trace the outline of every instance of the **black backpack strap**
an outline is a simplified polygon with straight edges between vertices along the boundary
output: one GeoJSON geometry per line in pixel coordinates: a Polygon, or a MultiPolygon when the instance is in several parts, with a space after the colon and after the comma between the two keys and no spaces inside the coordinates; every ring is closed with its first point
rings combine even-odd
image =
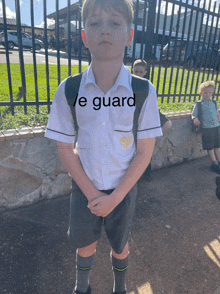
{"type": "Polygon", "coordinates": [[[132,75],[132,89],[135,96],[135,110],[133,120],[133,130],[134,140],[137,147],[137,137],[138,121],[141,109],[149,93],[149,81],[146,79],[144,79],[134,75],[132,75]]]}
{"type": "Polygon", "coordinates": [[[198,118],[202,126],[202,107],[201,100],[200,100],[196,102],[198,109],[198,118]]]}
{"type": "Polygon", "coordinates": [[[74,123],[75,135],[74,146],[74,148],[77,141],[78,133],[78,125],[76,115],[75,105],[78,94],[81,81],[82,77],[82,73],[76,75],[68,77],[65,84],[65,94],[68,104],[70,107],[72,112],[74,123]]]}

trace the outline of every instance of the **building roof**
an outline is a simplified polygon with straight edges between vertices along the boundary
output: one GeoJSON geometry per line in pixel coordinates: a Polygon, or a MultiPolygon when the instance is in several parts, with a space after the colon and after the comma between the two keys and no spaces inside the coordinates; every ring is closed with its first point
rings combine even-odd
{"type": "MultiPolygon", "coordinates": [[[[80,8],[79,2],[77,2],[71,5],[70,6],[71,15],[78,12],[80,8]]],[[[67,18],[68,7],[66,7],[64,8],[59,10],[59,18],[67,18]]],[[[56,17],[56,11],[52,13],[46,16],[49,18],[55,19],[56,17]]]]}
{"type": "MultiPolygon", "coordinates": [[[[6,20],[7,24],[12,25],[16,25],[16,19],[8,18],[6,18],[6,20]]],[[[0,17],[0,24],[4,24],[4,20],[3,17],[0,17]]]]}

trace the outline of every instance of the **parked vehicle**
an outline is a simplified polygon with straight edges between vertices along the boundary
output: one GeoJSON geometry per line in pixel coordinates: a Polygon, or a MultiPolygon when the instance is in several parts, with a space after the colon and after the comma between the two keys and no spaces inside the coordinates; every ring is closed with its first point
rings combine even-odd
{"type": "Polygon", "coordinates": [[[213,68],[217,70],[220,68],[220,51],[218,50],[218,46],[214,45],[210,45],[209,48],[207,43],[206,43],[195,41],[194,44],[191,42],[187,51],[188,53],[186,56],[185,60],[187,64],[191,67],[204,67],[213,68]]]}
{"type": "Polygon", "coordinates": [[[183,40],[177,39],[179,40],[172,40],[164,46],[162,56],[162,60],[167,61],[183,61],[191,67],[206,67],[218,69],[220,68],[220,52],[218,48],[217,44],[208,46],[208,44],[201,41],[183,40]]]}
{"type": "Polygon", "coordinates": [[[163,47],[162,60],[165,61],[169,60],[172,61],[184,61],[186,48],[187,40],[184,40],[178,39],[176,40],[172,40],[163,47]]]}
{"type": "MultiPolygon", "coordinates": [[[[13,49],[15,46],[18,47],[18,42],[17,31],[7,31],[8,43],[8,47],[9,49],[13,49]]],[[[24,32],[21,32],[22,40],[22,46],[25,48],[32,48],[32,37],[28,34],[24,32]]],[[[41,40],[35,39],[35,48],[36,50],[40,50],[42,48],[43,44],[43,43],[41,40]]],[[[5,39],[4,32],[1,32],[0,35],[0,42],[4,47],[5,45],[5,39]]]]}

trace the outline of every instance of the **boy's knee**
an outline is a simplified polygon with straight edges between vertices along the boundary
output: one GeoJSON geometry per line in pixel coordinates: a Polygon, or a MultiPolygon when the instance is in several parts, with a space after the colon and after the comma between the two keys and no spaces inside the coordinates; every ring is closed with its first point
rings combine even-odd
{"type": "Polygon", "coordinates": [[[78,248],[77,251],[78,254],[82,257],[88,257],[94,254],[96,250],[97,241],[88,246],[82,248],[78,248]]]}
{"type": "Polygon", "coordinates": [[[128,256],[129,252],[129,247],[128,243],[127,243],[124,248],[122,253],[121,254],[117,254],[113,249],[112,247],[112,254],[115,258],[120,259],[124,259],[128,256]]]}

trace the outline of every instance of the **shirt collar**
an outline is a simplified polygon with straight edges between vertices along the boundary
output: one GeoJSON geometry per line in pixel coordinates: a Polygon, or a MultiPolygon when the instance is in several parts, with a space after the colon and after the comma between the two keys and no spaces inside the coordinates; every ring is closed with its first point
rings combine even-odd
{"type": "MultiPolygon", "coordinates": [[[[112,86],[112,90],[114,90],[118,88],[120,86],[124,87],[131,91],[131,74],[129,69],[123,64],[122,65],[119,74],[113,87],[112,86]]],[[[84,75],[84,87],[90,84],[97,86],[95,80],[94,74],[92,68],[92,64],[85,70],[84,75]]]]}
{"type": "Polygon", "coordinates": [[[212,100],[211,99],[207,100],[209,101],[201,100],[201,102],[205,103],[209,103],[211,101],[212,103],[212,100]]]}

